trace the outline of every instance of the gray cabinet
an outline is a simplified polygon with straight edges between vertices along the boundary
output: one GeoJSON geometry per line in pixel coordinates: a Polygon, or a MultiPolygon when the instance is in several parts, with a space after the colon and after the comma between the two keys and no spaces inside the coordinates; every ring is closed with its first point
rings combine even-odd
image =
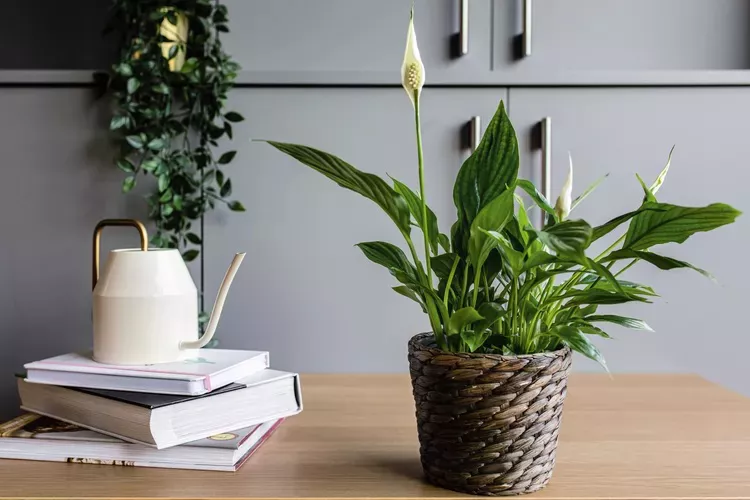
{"type": "Polygon", "coordinates": [[[704,83],[713,79],[728,81],[733,79],[750,81],[746,71],[740,75],[737,70],[750,70],[750,0],[495,0],[493,4],[493,69],[496,73],[494,80],[512,83],[568,84],[653,83],[689,82],[704,83]],[[530,44],[524,52],[524,35],[530,44]],[[524,23],[524,5],[529,6],[524,23]]]}
{"type": "MultiPolygon", "coordinates": [[[[397,284],[386,270],[367,261],[354,244],[364,241],[383,240],[406,246],[389,218],[374,203],[346,190],[263,143],[249,142],[246,138],[263,138],[308,144],[333,153],[357,167],[384,176],[388,173],[416,189],[418,185],[413,116],[409,99],[401,88],[367,89],[278,89],[255,88],[234,90],[229,107],[250,118],[236,127],[234,146],[241,150],[227,173],[232,176],[234,195],[248,207],[245,214],[216,211],[206,220],[206,252],[207,298],[211,300],[234,251],[248,251],[248,256],[236,278],[217,332],[222,347],[270,349],[274,366],[302,371],[404,371],[407,339],[430,326],[418,306],[389,289],[397,284]]],[[[422,107],[428,202],[439,217],[441,230],[447,233],[457,214],[452,201],[452,184],[468,151],[464,138],[465,124],[477,114],[485,125],[506,93],[505,89],[477,89],[473,90],[425,89],[422,107]]],[[[415,245],[421,249],[421,236],[415,231],[415,245]]]]}
{"type": "MultiPolygon", "coordinates": [[[[411,1],[405,0],[353,1],[348,0],[227,0],[231,32],[225,38],[225,45],[242,66],[244,70],[240,78],[243,82],[262,83],[329,84],[400,83],[399,69],[403,56],[411,1]]],[[[488,74],[490,65],[490,0],[416,0],[415,22],[421,54],[427,69],[427,78],[430,83],[472,82],[480,74],[488,74]],[[458,50],[461,27],[462,7],[465,3],[468,53],[461,55],[458,50]]]]}
{"type": "MultiPolygon", "coordinates": [[[[750,177],[747,161],[750,151],[745,123],[746,110],[750,108],[750,95],[745,89],[647,88],[615,89],[510,89],[511,116],[519,134],[523,169],[533,172],[532,178],[539,182],[541,154],[535,135],[541,118],[551,117],[552,192],[555,198],[567,172],[568,152],[572,155],[575,170],[574,196],[604,174],[611,175],[572,215],[598,224],[638,206],[643,193],[634,173],[639,172],[649,184],[664,166],[671,146],[676,145],[670,173],[657,197],[662,201],[683,205],[704,205],[721,200],[747,212],[750,208],[747,194],[750,177]]],[[[657,332],[645,333],[610,328],[618,340],[599,344],[614,371],[696,371],[730,385],[745,377],[737,376],[750,341],[746,331],[746,299],[750,294],[750,285],[743,267],[750,230],[750,220],[744,215],[735,224],[708,234],[698,234],[683,244],[657,247],[660,253],[686,260],[715,274],[718,285],[691,271],[658,271],[644,263],[631,268],[630,279],[651,284],[662,296],[655,304],[620,307],[618,312],[646,319],[657,332]]],[[[577,367],[592,367],[580,359],[577,367]]]]}

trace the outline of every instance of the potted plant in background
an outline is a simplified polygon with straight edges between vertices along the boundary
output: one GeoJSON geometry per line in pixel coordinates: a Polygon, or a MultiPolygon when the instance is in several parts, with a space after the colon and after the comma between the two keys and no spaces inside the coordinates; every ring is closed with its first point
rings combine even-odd
{"type": "Polygon", "coordinates": [[[390,242],[374,241],[358,245],[368,259],[387,268],[399,283],[393,290],[417,303],[428,316],[432,331],[414,336],[408,343],[408,355],[415,401],[422,464],[427,479],[436,485],[472,494],[505,495],[533,492],[547,485],[552,473],[572,351],[576,351],[605,365],[603,356],[589,339],[591,335],[609,338],[602,326],[609,323],[637,329],[650,329],[642,320],[599,312],[600,306],[630,302],[648,303],[656,293],[648,286],[623,280],[620,276],[639,260],[662,269],[688,268],[708,274],[686,262],[667,257],[651,249],[666,243],[681,243],[696,233],[711,230],[734,221],[740,212],[721,202],[703,207],[685,207],[657,201],[656,195],[668,172],[670,162],[650,186],[639,177],[644,199],[631,211],[597,226],[571,216],[571,211],[592,191],[592,187],[573,200],[573,164],[554,207],[528,180],[518,179],[519,155],[515,132],[501,102],[478,147],[462,165],[453,188],[458,216],[448,235],[439,232],[437,219],[426,203],[420,116],[420,97],[426,73],[420,57],[411,18],[401,80],[414,108],[419,180],[419,194],[394,178],[392,187],[378,176],[360,171],[336,156],[307,146],[270,141],[270,145],[379,205],[402,233],[409,254],[390,242]],[[542,228],[533,227],[519,192],[525,192],[547,216],[542,228]],[[586,254],[591,244],[617,230],[623,234],[596,257],[586,254]],[[415,226],[422,233],[422,255],[412,236],[415,226]]]}
{"type": "MultiPolygon", "coordinates": [[[[203,311],[203,216],[219,202],[234,211],[244,211],[243,203],[231,199],[232,182],[222,169],[235,158],[236,151],[215,152],[222,137],[233,138],[232,124],[244,119],[238,112],[224,110],[228,92],[233,86],[239,67],[223,49],[219,34],[229,32],[227,6],[209,0],[114,0],[109,28],[119,34],[119,61],[113,65],[108,84],[114,103],[110,128],[119,147],[114,163],[126,174],[121,190],[126,194],[135,187],[139,173],[156,179],[155,188],[146,198],[150,209],[149,215],[157,229],[150,242],[152,246],[179,249],[186,263],[201,256],[200,285],[200,310],[203,311]]],[[[201,313],[201,324],[207,322],[207,314],[201,313]]]]}

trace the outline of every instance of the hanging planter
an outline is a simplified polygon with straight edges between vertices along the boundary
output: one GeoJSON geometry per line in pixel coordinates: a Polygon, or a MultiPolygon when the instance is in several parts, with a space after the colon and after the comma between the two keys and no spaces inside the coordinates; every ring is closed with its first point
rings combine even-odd
{"type": "Polygon", "coordinates": [[[219,142],[233,139],[233,124],[244,119],[239,113],[225,109],[227,93],[233,86],[239,67],[223,49],[219,35],[228,32],[227,6],[207,0],[177,0],[168,2],[149,0],[115,0],[109,27],[120,35],[120,56],[110,75],[109,88],[114,103],[110,129],[119,148],[114,162],[126,174],[121,188],[124,193],[130,192],[142,176],[152,176],[156,181],[156,188],[146,197],[150,217],[157,229],[150,243],[155,246],[180,249],[185,261],[192,261],[200,255],[203,247],[203,216],[218,205],[226,205],[231,211],[244,211],[243,203],[232,199],[232,182],[223,170],[235,157],[237,151],[227,150],[218,155],[219,142]]]}

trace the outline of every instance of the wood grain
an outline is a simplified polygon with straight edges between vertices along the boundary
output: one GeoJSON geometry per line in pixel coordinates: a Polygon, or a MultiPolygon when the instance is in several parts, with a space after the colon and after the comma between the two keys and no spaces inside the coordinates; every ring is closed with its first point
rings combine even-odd
{"type": "MultiPolygon", "coordinates": [[[[324,497],[341,498],[412,497],[439,498],[461,496],[426,484],[421,479],[412,395],[407,375],[307,375],[302,378],[305,411],[287,420],[257,454],[237,473],[187,471],[0,460],[0,497],[98,497],[257,498],[324,497]]],[[[531,497],[552,499],[597,498],[750,498],[750,401],[697,377],[686,375],[604,375],[574,374],[570,380],[555,471],[549,486],[531,497]]]]}

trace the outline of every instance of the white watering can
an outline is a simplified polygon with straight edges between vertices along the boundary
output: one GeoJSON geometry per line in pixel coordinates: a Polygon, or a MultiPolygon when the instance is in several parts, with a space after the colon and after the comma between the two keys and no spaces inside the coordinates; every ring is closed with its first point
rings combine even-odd
{"type": "Polygon", "coordinates": [[[199,337],[197,290],[179,251],[175,249],[149,249],[147,230],[141,222],[129,219],[107,219],[98,223],[94,231],[93,252],[93,328],[94,360],[101,363],[121,365],[142,365],[177,361],[188,356],[191,350],[203,347],[213,338],[228,290],[246,253],[236,254],[222,281],[205,333],[199,337]],[[134,226],[140,234],[140,249],[112,249],[100,278],[99,271],[100,239],[103,228],[109,226],[134,226]]]}

